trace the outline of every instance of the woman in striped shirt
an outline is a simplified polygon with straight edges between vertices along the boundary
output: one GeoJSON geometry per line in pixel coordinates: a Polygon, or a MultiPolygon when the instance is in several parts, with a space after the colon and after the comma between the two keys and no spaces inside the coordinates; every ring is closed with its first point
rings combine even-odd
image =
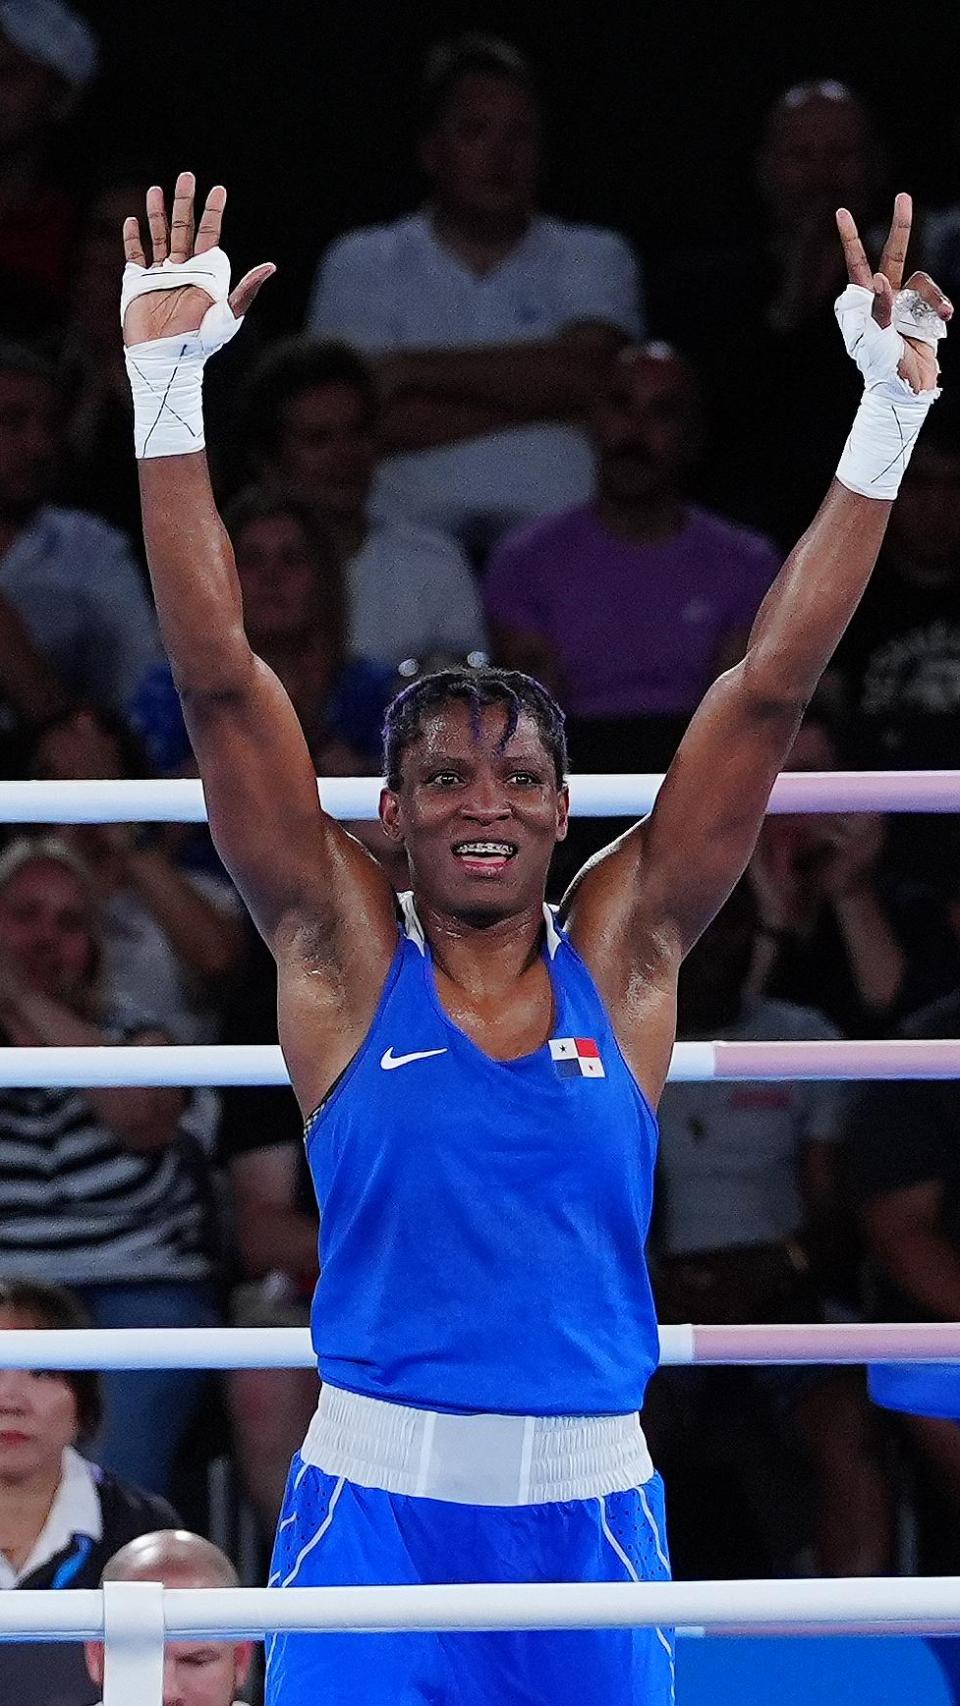
{"type": "MultiPolygon", "coordinates": [[[[219,1318],[213,1275],[211,1192],[207,1162],[191,1127],[188,1098],[176,1088],[108,1088],[83,1090],[0,1090],[0,1269],[12,1276],[57,1282],[79,1293],[97,1326],[213,1325],[219,1318]]],[[[118,1008],[102,978],[102,943],[96,906],[86,870],[64,843],[47,838],[14,842],[0,857],[0,1042],[20,1046],[166,1043],[169,1039],[144,1016],[118,1008]]],[[[102,1459],[115,1472],[161,1493],[167,1492],[176,1450],[189,1422],[204,1379],[194,1371],[110,1375],[102,1459]]]]}

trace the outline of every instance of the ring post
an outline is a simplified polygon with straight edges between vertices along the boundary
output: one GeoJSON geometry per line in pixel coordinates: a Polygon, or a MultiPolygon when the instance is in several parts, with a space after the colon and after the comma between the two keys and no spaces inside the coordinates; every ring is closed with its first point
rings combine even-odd
{"type": "Polygon", "coordinates": [[[162,1706],[165,1634],[163,1585],[158,1582],[107,1581],[103,1585],[105,1675],[102,1706],[162,1706]]]}

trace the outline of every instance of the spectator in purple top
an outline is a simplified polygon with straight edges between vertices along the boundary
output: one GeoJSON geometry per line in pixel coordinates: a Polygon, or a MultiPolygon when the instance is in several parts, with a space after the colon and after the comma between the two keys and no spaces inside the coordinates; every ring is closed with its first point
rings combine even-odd
{"type": "Polygon", "coordinates": [[[593,412],[592,430],[597,459],[597,495],[592,504],[551,515],[509,535],[495,552],[485,581],[485,599],[498,662],[528,671],[549,684],[569,708],[572,760],[577,769],[655,768],[668,759],[681,729],[716,673],[739,659],[749,626],[777,570],[777,557],[766,539],[686,501],[683,484],[700,449],[702,433],[698,382],[688,363],[666,345],[650,343],[624,350],[616,359],[593,412]]]}

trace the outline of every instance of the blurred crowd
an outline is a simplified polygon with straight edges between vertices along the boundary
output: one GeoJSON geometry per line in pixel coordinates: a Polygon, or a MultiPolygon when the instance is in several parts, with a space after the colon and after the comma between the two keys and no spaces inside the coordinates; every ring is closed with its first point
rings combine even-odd
{"type": "MultiPolygon", "coordinates": [[[[291,694],[319,774],[379,774],[381,713],[398,685],[445,662],[490,660],[537,674],[566,708],[574,770],[662,770],[713,676],[738,659],[766,588],[828,488],[860,386],[839,344],[831,308],[844,276],[833,211],[845,204],[873,242],[891,202],[884,140],[862,99],[837,81],[783,91],[757,134],[753,185],[763,216],[750,249],[685,245],[653,269],[616,231],[557,220],[541,206],[542,115],[536,70],[509,42],[471,35],[436,47],[416,91],[422,204],[379,226],[346,232],[320,256],[302,323],[269,340],[252,324],[210,370],[206,406],[213,475],[238,562],[248,636],[291,694]]],[[[78,110],[98,74],[98,41],[82,16],[60,0],[0,0],[0,776],[56,779],[191,775],[194,763],[147,591],[117,307],[121,218],[142,209],[147,180],[137,162],[111,158],[81,202],[58,173],[78,110]]],[[[164,1089],[0,1090],[0,1321],[6,1326],[306,1324],[317,1261],[317,1226],[292,1093],[266,1088],[213,1093],[164,1089]]],[[[960,1094],[954,1084],[849,1087],[774,1083],[667,1087],[652,1262],[663,1320],[709,1322],[960,1318],[960,1094]]],[[[873,1408],[859,1370],[660,1371],[643,1420],[671,1490],[676,1573],[709,1576],[960,1569],[960,1430],[952,1420],[898,1420],[873,1408]]],[[[203,828],[132,825],[8,829],[0,849],[0,1044],[39,1045],[276,1040],[274,974],[203,828]]],[[[683,970],[679,1031],[683,1038],[801,1039],[955,1034],[960,1011],[960,862],[953,818],[771,817],[747,876],[683,970]]],[[[111,1553],[158,1529],[215,1527],[209,1464],[226,1459],[264,1561],[289,1461],[316,1400],[308,1372],[248,1370],[215,1383],[199,1371],[76,1377],[0,1372],[0,1586],[95,1585],[111,1553]]],[[[960,399],[952,395],[948,342],[944,390],[914,454],[876,575],[795,744],[793,769],[952,765],[960,726],[960,399]]],[[[960,208],[919,207],[909,259],[960,298],[960,208]]],[[[91,1706],[99,1695],[96,1653],[60,1675],[52,1648],[49,1706],[91,1706]]],[[[580,819],[556,864],[553,895],[615,826],[580,819]]],[[[232,1649],[222,1665],[225,1706],[250,1662],[232,1649]]],[[[168,1564],[177,1581],[213,1565],[193,1552],[168,1564]]],[[[357,827],[402,885],[373,825],[357,827]]]]}

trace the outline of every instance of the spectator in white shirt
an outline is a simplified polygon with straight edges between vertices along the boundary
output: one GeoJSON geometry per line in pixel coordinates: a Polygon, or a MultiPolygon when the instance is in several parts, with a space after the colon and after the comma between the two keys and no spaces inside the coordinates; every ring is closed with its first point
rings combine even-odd
{"type": "Polygon", "coordinates": [[[372,519],[368,504],[377,451],[378,396],[375,378],[365,359],[345,344],[303,342],[275,345],[255,372],[248,393],[248,449],[257,474],[309,505],[334,541],[342,563],[348,610],[348,650],[356,656],[394,667],[406,660],[461,660],[485,647],[485,630],[476,586],[462,551],[452,538],[407,521],[372,519]]]}
{"type": "Polygon", "coordinates": [[[58,507],[50,502],[59,454],[55,373],[29,351],[7,344],[0,346],[0,590],[19,611],[40,651],[46,654],[67,689],[78,697],[119,710],[159,653],[154,620],[143,583],[126,536],[96,517],[79,510],[58,507]]]}
{"type": "Polygon", "coordinates": [[[426,206],[394,223],[353,232],[334,242],[320,265],[308,314],[308,329],[318,335],[342,337],[381,360],[388,399],[382,434],[391,453],[380,467],[375,495],[378,509],[445,527],[480,552],[508,525],[588,500],[594,487],[591,452],[580,428],[603,361],[622,339],[642,334],[639,271],[628,244],[612,231],[560,222],[536,211],[542,146],[539,105],[530,65],[512,46],[492,38],[470,34],[431,53],[423,80],[419,162],[430,184],[426,206]]]}

